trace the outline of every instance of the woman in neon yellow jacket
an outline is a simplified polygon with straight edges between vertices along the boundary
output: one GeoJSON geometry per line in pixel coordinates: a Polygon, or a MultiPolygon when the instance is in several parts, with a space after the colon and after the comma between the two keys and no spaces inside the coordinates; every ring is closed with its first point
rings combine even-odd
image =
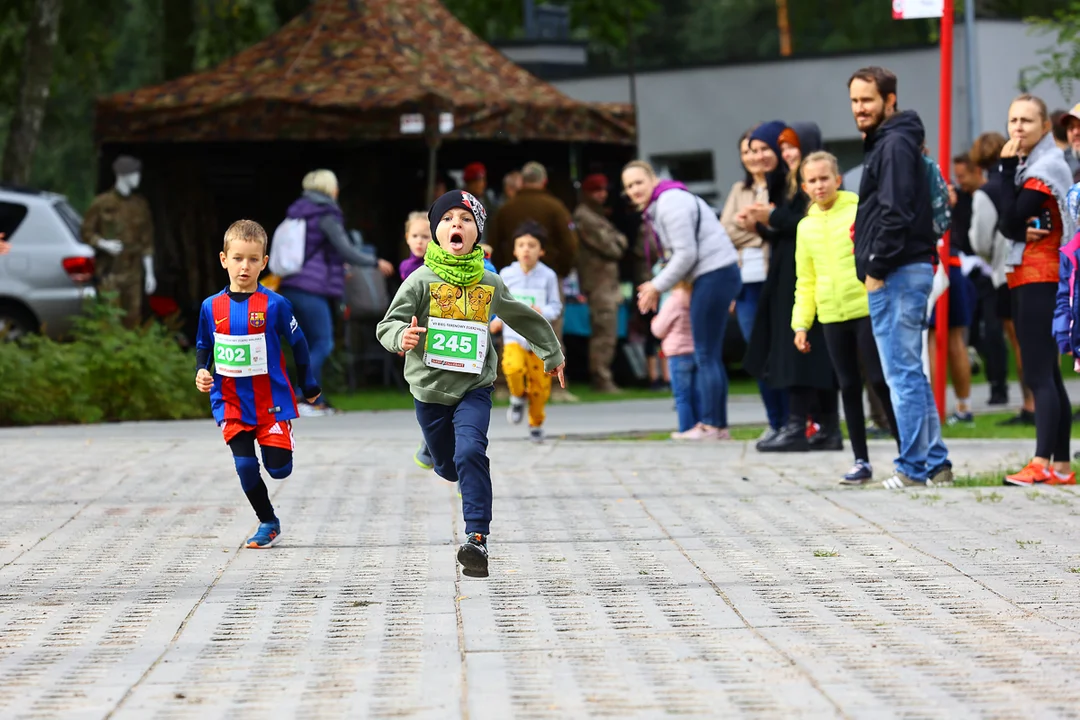
{"type": "Polygon", "coordinates": [[[812,201],[807,216],[798,224],[796,250],[796,285],[792,321],[796,347],[803,353],[811,352],[807,334],[817,317],[822,325],[827,349],[840,384],[845,417],[856,463],[840,482],[846,485],[859,485],[872,480],[872,468],[869,462],[862,397],[863,377],[860,364],[883,405],[895,437],[895,418],[870,321],[867,291],[856,275],[854,250],[851,234],[858,206],[858,195],[839,190],[841,180],[837,159],[827,152],[816,152],[806,158],[802,165],[803,188],[812,201]]]}

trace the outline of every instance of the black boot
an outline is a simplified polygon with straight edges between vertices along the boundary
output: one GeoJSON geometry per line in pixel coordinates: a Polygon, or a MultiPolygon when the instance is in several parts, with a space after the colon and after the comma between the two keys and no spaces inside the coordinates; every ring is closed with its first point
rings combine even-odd
{"type": "Polygon", "coordinates": [[[996,385],[991,387],[991,392],[988,404],[991,405],[1008,405],[1008,385],[996,385]]]}
{"type": "Polygon", "coordinates": [[[838,414],[821,418],[819,431],[808,440],[809,450],[814,451],[838,451],[843,450],[843,437],[840,427],[838,414]]]}
{"type": "Polygon", "coordinates": [[[774,438],[761,442],[756,446],[758,451],[766,453],[771,452],[806,452],[810,449],[806,436],[806,426],[805,419],[791,419],[774,438]]]}

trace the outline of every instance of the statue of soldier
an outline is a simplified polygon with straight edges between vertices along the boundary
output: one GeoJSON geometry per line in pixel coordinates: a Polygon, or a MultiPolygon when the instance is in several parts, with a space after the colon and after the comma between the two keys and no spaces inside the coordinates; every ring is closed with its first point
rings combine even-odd
{"type": "Polygon", "coordinates": [[[85,215],[81,231],[82,241],[95,248],[98,286],[99,292],[116,292],[117,303],[125,312],[124,325],[130,329],[141,325],[143,293],[153,294],[157,284],[154,272],[154,230],[148,202],[141,196],[134,193],[141,181],[141,161],[129,156],[119,156],[112,166],[116,179],[115,186],[94,199],[85,215]]]}
{"type": "Polygon", "coordinates": [[[608,196],[608,179],[602,174],[593,174],[584,179],[581,186],[581,201],[573,213],[579,239],[578,267],[582,291],[587,297],[590,308],[591,336],[589,346],[589,362],[593,388],[600,392],[615,393],[620,391],[613,379],[612,369],[617,343],[618,308],[622,300],[619,282],[619,262],[628,248],[628,240],[607,217],[604,206],[608,196]]]}

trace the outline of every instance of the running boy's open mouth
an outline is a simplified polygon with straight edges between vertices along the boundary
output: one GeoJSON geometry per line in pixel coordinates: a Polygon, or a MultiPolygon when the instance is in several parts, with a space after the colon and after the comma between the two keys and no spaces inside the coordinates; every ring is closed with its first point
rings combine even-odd
{"type": "Polygon", "coordinates": [[[452,232],[449,238],[449,244],[451,249],[458,250],[462,249],[464,245],[463,235],[459,232],[452,232]]]}

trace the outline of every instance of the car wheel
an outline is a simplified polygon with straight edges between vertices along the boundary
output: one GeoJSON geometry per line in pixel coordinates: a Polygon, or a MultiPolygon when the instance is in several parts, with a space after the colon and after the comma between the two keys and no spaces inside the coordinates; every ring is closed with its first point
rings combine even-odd
{"type": "Polygon", "coordinates": [[[0,306],[0,342],[10,342],[15,341],[28,334],[35,332],[37,328],[32,316],[23,309],[12,306],[0,306]]]}

